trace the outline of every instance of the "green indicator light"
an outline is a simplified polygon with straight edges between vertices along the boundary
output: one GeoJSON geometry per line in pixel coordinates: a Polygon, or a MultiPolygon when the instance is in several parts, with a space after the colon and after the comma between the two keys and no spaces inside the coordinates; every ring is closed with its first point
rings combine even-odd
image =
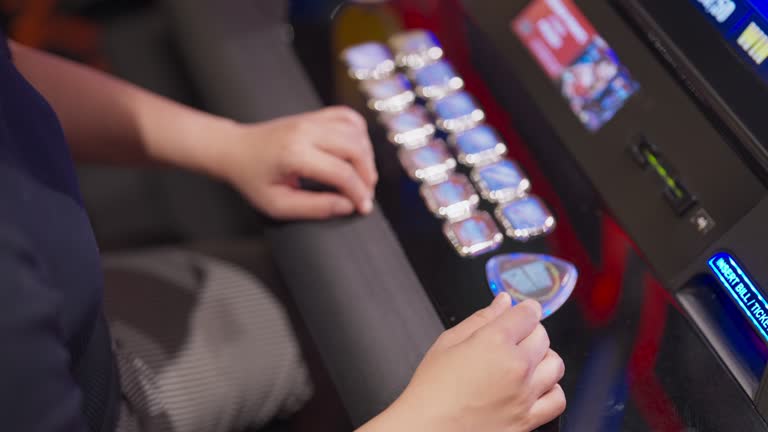
{"type": "Polygon", "coordinates": [[[647,160],[664,182],[670,188],[677,198],[683,198],[684,194],[680,189],[677,184],[675,180],[669,175],[668,171],[664,168],[656,157],[656,156],[647,150],[644,150],[643,152],[647,160]]]}

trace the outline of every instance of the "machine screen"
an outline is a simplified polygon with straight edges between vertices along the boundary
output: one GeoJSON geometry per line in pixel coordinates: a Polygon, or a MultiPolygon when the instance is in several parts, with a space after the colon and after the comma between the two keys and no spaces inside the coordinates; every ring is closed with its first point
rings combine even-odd
{"type": "Polygon", "coordinates": [[[620,63],[616,54],[577,7],[572,0],[534,0],[513,20],[512,28],[549,76],[559,87],[562,94],[569,103],[573,111],[589,131],[596,131],[609,121],[639,87],[638,83],[633,80],[628,70],[620,63]]]}
{"type": "Polygon", "coordinates": [[[712,24],[716,26],[727,41],[742,57],[764,80],[768,81],[768,28],[768,3],[763,0],[691,0],[709,19],[712,24]]]}

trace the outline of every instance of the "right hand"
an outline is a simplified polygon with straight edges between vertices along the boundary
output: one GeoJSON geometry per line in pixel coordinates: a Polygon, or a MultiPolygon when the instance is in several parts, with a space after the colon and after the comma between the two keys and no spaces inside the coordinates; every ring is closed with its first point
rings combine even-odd
{"type": "Polygon", "coordinates": [[[554,419],[564,411],[566,402],[562,388],[557,384],[564,375],[564,364],[561,358],[549,348],[550,342],[546,331],[540,323],[541,307],[536,301],[527,301],[510,308],[510,296],[503,292],[488,306],[441,335],[425,356],[407,388],[392,409],[409,411],[410,423],[419,425],[414,430],[437,431],[507,432],[530,431],[554,419]]]}

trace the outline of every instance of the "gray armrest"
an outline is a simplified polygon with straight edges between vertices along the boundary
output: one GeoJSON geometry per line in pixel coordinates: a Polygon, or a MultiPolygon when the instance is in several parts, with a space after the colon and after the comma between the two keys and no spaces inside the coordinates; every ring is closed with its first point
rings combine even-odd
{"type": "MultiPolygon", "coordinates": [[[[401,392],[424,353],[444,328],[382,214],[377,210],[370,216],[311,223],[286,224],[269,229],[268,236],[282,274],[317,345],[321,355],[354,424],[359,425],[384,408],[401,392]]],[[[252,121],[319,108],[320,103],[297,61],[285,32],[286,26],[274,11],[264,13],[260,5],[274,0],[231,0],[224,6],[212,0],[166,0],[178,32],[178,39],[194,80],[209,107],[214,111],[241,120],[252,121]]]]}

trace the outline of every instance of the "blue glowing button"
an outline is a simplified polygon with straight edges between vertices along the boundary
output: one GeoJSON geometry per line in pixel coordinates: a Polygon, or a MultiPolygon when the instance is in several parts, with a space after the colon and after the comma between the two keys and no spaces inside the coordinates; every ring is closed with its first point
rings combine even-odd
{"type": "Polygon", "coordinates": [[[403,111],[398,113],[382,113],[380,121],[387,130],[387,137],[392,143],[409,149],[419,147],[427,144],[434,135],[436,130],[427,111],[421,106],[413,105],[403,111]]]}
{"type": "Polygon", "coordinates": [[[411,76],[416,88],[416,92],[421,98],[430,99],[440,98],[450,93],[461,89],[464,85],[463,79],[458,76],[451,65],[445,61],[439,61],[412,72],[411,76]]]}
{"type": "Polygon", "coordinates": [[[412,149],[402,148],[399,153],[400,160],[403,167],[411,178],[428,183],[438,183],[446,180],[456,167],[456,161],[448,150],[443,140],[439,139],[433,139],[426,145],[412,149]]]}
{"type": "Polygon", "coordinates": [[[738,263],[734,257],[725,252],[720,252],[712,257],[708,262],[710,268],[765,342],[768,342],[768,303],[761,291],[753,282],[742,267],[738,263]]]}
{"type": "Polygon", "coordinates": [[[414,103],[415,96],[410,83],[404,75],[400,74],[395,75],[379,80],[366,80],[362,81],[360,86],[362,91],[368,98],[368,107],[374,111],[383,112],[400,112],[414,103]]]}
{"type": "Polygon", "coordinates": [[[421,186],[420,192],[428,207],[436,216],[452,220],[459,220],[470,216],[476,207],[479,201],[479,197],[474,188],[466,176],[459,174],[453,174],[446,180],[442,182],[433,184],[425,184],[421,186]]]}
{"type": "Polygon", "coordinates": [[[392,54],[386,46],[380,43],[374,42],[369,42],[346,48],[341,54],[342,61],[347,65],[349,74],[353,78],[358,80],[379,79],[389,76],[395,69],[395,63],[392,54]]]}
{"type": "Polygon", "coordinates": [[[474,169],[471,175],[472,179],[478,188],[483,198],[494,203],[501,203],[522,197],[530,190],[530,182],[516,163],[508,160],[504,160],[500,162],[474,169]]]}
{"type": "Polygon", "coordinates": [[[450,94],[442,98],[429,103],[430,108],[437,118],[437,125],[443,130],[450,133],[458,133],[471,128],[483,121],[485,117],[483,110],[479,108],[474,99],[466,92],[463,91],[450,94]]]}
{"type": "Polygon", "coordinates": [[[486,274],[490,288],[495,296],[505,291],[511,295],[513,304],[529,299],[537,300],[542,306],[544,319],[549,316],[560,308],[571,295],[578,279],[578,271],[574,265],[561,259],[546,255],[516,253],[491,257],[486,266],[486,274]]]}
{"type": "Polygon", "coordinates": [[[444,233],[456,250],[462,256],[476,256],[493,250],[499,247],[503,240],[503,235],[499,232],[498,228],[493,219],[487,212],[480,211],[463,220],[451,222],[446,222],[443,229],[444,233]]]}
{"type": "Polygon", "coordinates": [[[487,125],[481,125],[450,137],[449,140],[456,150],[458,154],[458,159],[460,163],[470,166],[475,166],[484,165],[499,161],[503,155],[507,153],[507,148],[493,128],[487,125]]]}
{"type": "Polygon", "coordinates": [[[497,218],[504,228],[506,233],[509,237],[518,241],[526,241],[532,238],[548,234],[555,228],[555,219],[547,207],[542,200],[535,196],[529,195],[501,205],[497,208],[495,213],[497,218]]]}
{"type": "Polygon", "coordinates": [[[395,59],[398,66],[413,69],[417,69],[429,64],[442,58],[443,54],[443,50],[433,33],[425,30],[413,30],[396,34],[389,39],[389,45],[395,53],[395,59]]]}

